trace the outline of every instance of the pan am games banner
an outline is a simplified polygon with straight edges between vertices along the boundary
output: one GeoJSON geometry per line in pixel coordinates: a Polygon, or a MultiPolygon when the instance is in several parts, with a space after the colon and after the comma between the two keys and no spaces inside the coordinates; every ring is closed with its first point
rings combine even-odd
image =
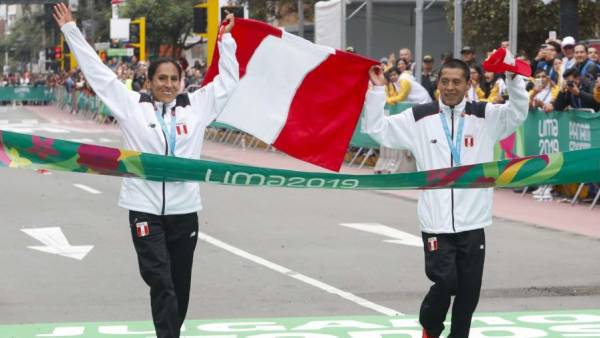
{"type": "Polygon", "coordinates": [[[558,184],[584,182],[600,182],[600,148],[596,148],[528,157],[428,171],[383,175],[355,175],[274,169],[164,156],[114,148],[79,143],[0,130],[0,165],[11,168],[42,169],[137,178],[155,181],[193,181],[227,185],[300,188],[355,189],[416,189],[514,187],[544,184],[558,184]]]}

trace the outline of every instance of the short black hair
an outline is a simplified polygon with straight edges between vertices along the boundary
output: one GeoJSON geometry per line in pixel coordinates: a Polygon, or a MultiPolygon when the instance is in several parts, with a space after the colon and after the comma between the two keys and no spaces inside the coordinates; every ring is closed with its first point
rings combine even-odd
{"type": "Polygon", "coordinates": [[[467,82],[469,82],[470,78],[470,69],[468,65],[463,61],[458,59],[454,59],[449,60],[445,63],[444,63],[440,69],[438,74],[438,78],[441,78],[442,72],[445,69],[459,69],[463,70],[464,75],[467,82]]]}
{"type": "Polygon", "coordinates": [[[563,76],[564,80],[565,79],[570,76],[579,77],[580,75],[579,71],[575,68],[577,67],[572,67],[564,71],[563,76]]]}
{"type": "Polygon", "coordinates": [[[582,42],[579,42],[575,44],[574,48],[578,46],[583,46],[586,53],[588,52],[588,45],[582,42]]]}
{"type": "Polygon", "coordinates": [[[161,64],[168,63],[175,65],[178,71],[179,79],[181,79],[182,72],[182,68],[181,66],[175,59],[166,57],[161,57],[151,62],[148,68],[148,79],[152,80],[158,68],[161,64]]]}

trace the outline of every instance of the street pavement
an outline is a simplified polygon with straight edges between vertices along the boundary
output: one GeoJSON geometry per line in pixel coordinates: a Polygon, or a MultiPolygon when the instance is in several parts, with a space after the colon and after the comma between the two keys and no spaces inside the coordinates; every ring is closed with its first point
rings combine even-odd
{"type": "MultiPolygon", "coordinates": [[[[414,193],[394,194],[369,191],[303,190],[202,185],[204,209],[200,214],[200,235],[194,263],[192,294],[184,334],[188,337],[316,337],[421,337],[416,316],[421,300],[431,283],[425,277],[414,193]]],[[[48,173],[0,168],[1,255],[0,302],[0,337],[63,337],[152,336],[148,289],[141,280],[127,222],[127,211],[116,206],[121,179],[102,176],[54,172],[48,173]],[[54,253],[42,248],[44,243],[62,248],[54,253]]],[[[567,224],[561,229],[544,227],[546,215],[542,203],[525,222],[513,217],[495,218],[494,225],[486,230],[487,254],[482,294],[471,337],[600,337],[600,236],[571,233],[567,224]]],[[[97,124],[51,107],[16,107],[0,107],[0,129],[119,147],[122,142],[117,127],[97,124]]],[[[307,166],[278,154],[206,142],[204,152],[211,159],[251,163],[275,167],[284,165],[297,170],[307,166]]],[[[600,220],[598,212],[575,206],[569,222],[600,220]]],[[[501,199],[519,210],[532,201],[500,191],[501,199]]]]}

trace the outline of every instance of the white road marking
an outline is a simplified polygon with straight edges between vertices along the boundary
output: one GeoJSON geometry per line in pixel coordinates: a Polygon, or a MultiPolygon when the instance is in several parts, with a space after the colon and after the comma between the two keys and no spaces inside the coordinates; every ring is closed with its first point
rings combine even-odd
{"type": "Polygon", "coordinates": [[[73,142],[82,143],[94,143],[94,140],[89,138],[81,138],[77,139],[70,139],[69,141],[73,142]]]}
{"type": "Polygon", "coordinates": [[[0,124],[8,124],[9,122],[9,120],[2,119],[1,121],[0,119],[0,124]]]}
{"type": "Polygon", "coordinates": [[[99,142],[104,143],[115,143],[119,141],[116,140],[104,138],[100,138],[99,141],[99,142]]]}
{"type": "Polygon", "coordinates": [[[386,242],[411,246],[419,247],[423,247],[423,243],[421,237],[416,236],[378,223],[340,223],[340,225],[351,228],[384,236],[392,238],[384,241],[386,242]]]}
{"type": "Polygon", "coordinates": [[[39,123],[37,119],[23,119],[22,122],[24,124],[37,124],[39,123]]]}
{"type": "Polygon", "coordinates": [[[49,127],[43,127],[38,129],[51,133],[58,133],[62,134],[66,133],[70,133],[70,131],[64,129],[49,127]]]}
{"type": "Polygon", "coordinates": [[[46,246],[29,246],[28,248],[48,253],[55,254],[79,260],[82,260],[93,248],[93,246],[89,245],[74,246],[70,245],[60,227],[49,227],[45,228],[32,228],[22,229],[20,230],[43,243],[46,246]]]}
{"type": "Polygon", "coordinates": [[[339,289],[335,287],[315,279],[299,273],[277,264],[247,252],[223,242],[202,232],[198,232],[198,238],[206,242],[223,249],[238,256],[268,268],[272,270],[310,285],[316,287],[329,293],[337,295],[356,304],[370,309],[388,316],[395,316],[404,315],[403,313],[374,303],[348,292],[339,289]]]}
{"type": "Polygon", "coordinates": [[[92,194],[101,194],[101,192],[85,185],[81,184],[72,184],[76,187],[92,194]]]}

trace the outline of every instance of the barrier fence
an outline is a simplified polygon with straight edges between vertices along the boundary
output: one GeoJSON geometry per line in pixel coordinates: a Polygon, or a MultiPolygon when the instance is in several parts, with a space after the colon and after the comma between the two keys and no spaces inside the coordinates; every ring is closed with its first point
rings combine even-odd
{"type": "Polygon", "coordinates": [[[48,103],[54,100],[54,94],[52,88],[45,86],[9,86],[5,87],[0,87],[0,101],[3,102],[23,102],[23,101],[39,103],[48,103]]]}

